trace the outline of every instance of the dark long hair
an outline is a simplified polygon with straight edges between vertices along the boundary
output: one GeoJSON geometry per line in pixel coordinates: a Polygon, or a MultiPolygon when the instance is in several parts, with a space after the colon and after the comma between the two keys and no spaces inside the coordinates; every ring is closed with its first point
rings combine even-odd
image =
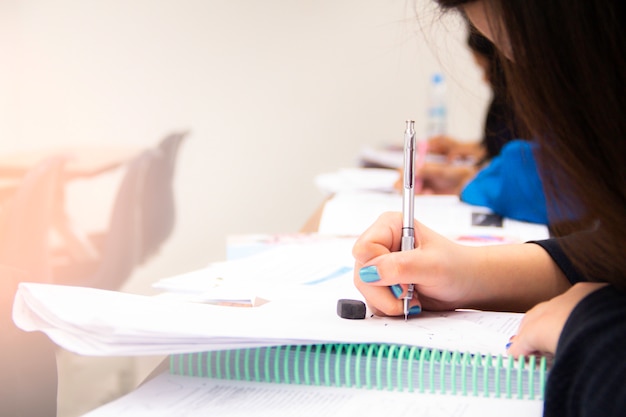
{"type": "Polygon", "coordinates": [[[504,145],[512,140],[524,137],[524,132],[519,121],[515,116],[508,92],[505,75],[502,66],[501,59],[493,43],[478,31],[472,24],[468,24],[467,45],[474,53],[480,55],[487,61],[488,65],[486,76],[492,92],[492,98],[489,104],[483,131],[483,137],[481,143],[486,152],[485,157],[477,162],[477,166],[481,166],[488,161],[499,155],[504,145]]]}
{"type": "MultiPolygon", "coordinates": [[[[516,114],[540,145],[539,161],[551,217],[561,219],[576,217],[577,222],[563,221],[554,225],[554,232],[561,237],[564,249],[575,266],[592,280],[608,281],[626,290],[626,106],[626,41],[622,22],[626,21],[622,0],[483,0],[496,45],[505,39],[511,46],[512,60],[502,60],[516,114]],[[584,227],[588,233],[572,233],[584,227]]],[[[443,9],[451,9],[470,2],[466,0],[436,0],[443,9]]]]}

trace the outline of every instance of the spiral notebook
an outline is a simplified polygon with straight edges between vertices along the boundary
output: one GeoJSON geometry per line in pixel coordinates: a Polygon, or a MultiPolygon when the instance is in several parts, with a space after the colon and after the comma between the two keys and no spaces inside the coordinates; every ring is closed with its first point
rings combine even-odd
{"type": "Polygon", "coordinates": [[[357,388],[430,394],[516,399],[521,400],[542,400],[548,371],[548,365],[545,357],[518,358],[477,354],[400,345],[378,344],[318,344],[310,345],[276,346],[170,355],[170,374],[240,381],[319,386],[357,388]]]}

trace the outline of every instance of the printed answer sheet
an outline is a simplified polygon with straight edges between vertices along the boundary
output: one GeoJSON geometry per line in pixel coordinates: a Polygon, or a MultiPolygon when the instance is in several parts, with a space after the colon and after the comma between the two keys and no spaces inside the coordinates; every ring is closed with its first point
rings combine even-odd
{"type": "Polygon", "coordinates": [[[291,417],[295,416],[304,417],[334,416],[357,417],[376,415],[409,415],[413,417],[514,417],[542,416],[542,401],[424,394],[339,387],[324,387],[231,381],[173,375],[166,372],[148,381],[130,394],[90,412],[83,417],[102,417],[131,415],[135,417],[195,417],[201,415],[213,415],[223,417],[291,417]]]}
{"type": "Polygon", "coordinates": [[[505,346],[521,322],[523,314],[480,311],[425,312],[405,322],[403,317],[375,317],[370,314],[363,320],[344,320],[335,313],[338,298],[349,298],[353,287],[310,286],[292,296],[251,308],[233,307],[170,300],[98,289],[44,284],[20,283],[13,307],[13,317],[16,324],[25,331],[42,330],[56,343],[68,350],[85,355],[153,355],[278,345],[324,343],[388,343],[496,355],[505,353],[505,346]]]}

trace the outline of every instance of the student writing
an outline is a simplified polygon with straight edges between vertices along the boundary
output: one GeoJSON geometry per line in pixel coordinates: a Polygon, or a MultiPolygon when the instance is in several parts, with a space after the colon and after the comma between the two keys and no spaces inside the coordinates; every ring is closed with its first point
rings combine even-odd
{"type": "Polygon", "coordinates": [[[389,285],[413,283],[416,289],[410,306],[433,310],[469,308],[528,311],[508,350],[514,356],[538,353],[555,356],[548,379],[544,408],[544,416],[619,416],[626,408],[626,365],[622,348],[626,340],[626,219],[626,176],[625,151],[626,121],[624,117],[626,94],[624,88],[626,43],[622,23],[626,17],[621,1],[567,0],[435,0],[445,9],[457,9],[496,45],[501,55],[515,110],[541,148],[537,162],[546,192],[549,216],[560,220],[553,225],[554,239],[523,244],[485,247],[467,247],[456,244],[415,222],[416,250],[399,252],[402,218],[398,213],[386,213],[360,237],[352,250],[356,260],[354,283],[377,314],[402,315],[402,303],[388,289],[389,285]],[[576,211],[576,221],[568,221],[572,210],[576,211]]]}

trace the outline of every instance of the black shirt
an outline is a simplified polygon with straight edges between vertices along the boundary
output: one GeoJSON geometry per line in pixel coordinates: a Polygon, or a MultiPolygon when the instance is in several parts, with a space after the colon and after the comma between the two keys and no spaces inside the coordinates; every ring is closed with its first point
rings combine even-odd
{"type": "MultiPolygon", "coordinates": [[[[553,364],[548,376],[544,406],[544,417],[595,416],[626,416],[626,295],[609,285],[588,295],[575,307],[565,324],[558,343],[553,364]]],[[[572,283],[585,281],[584,277],[575,269],[558,244],[558,240],[553,239],[535,242],[544,248],[572,283]]]]}

